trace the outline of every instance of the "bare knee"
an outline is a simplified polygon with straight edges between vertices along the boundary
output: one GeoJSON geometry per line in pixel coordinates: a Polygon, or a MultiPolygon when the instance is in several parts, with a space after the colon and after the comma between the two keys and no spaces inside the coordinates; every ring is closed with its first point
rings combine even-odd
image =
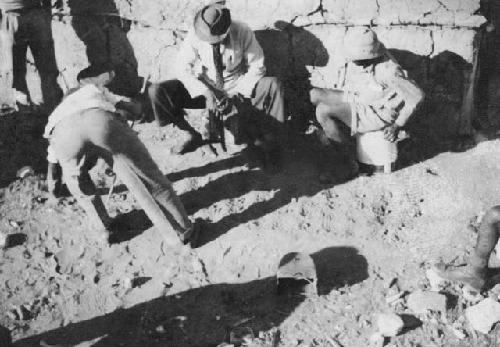
{"type": "Polygon", "coordinates": [[[320,88],[312,88],[310,91],[310,100],[313,105],[318,105],[321,101],[321,95],[323,94],[323,90],[320,88]]]}
{"type": "Polygon", "coordinates": [[[322,104],[318,104],[316,108],[316,117],[319,123],[323,126],[327,123],[331,121],[331,115],[330,108],[326,105],[322,104]]]}

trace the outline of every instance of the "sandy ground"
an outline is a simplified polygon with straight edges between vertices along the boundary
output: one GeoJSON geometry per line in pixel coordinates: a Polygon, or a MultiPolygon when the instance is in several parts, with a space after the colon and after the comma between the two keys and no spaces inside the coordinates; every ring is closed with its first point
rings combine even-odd
{"type": "MultiPolygon", "coordinates": [[[[169,150],[176,140],[176,131],[169,127],[160,130],[148,124],[135,127],[162,169],[172,181],[192,217],[203,221],[202,246],[196,249],[173,250],[162,244],[162,232],[153,228],[129,192],[120,184],[107,203],[111,215],[121,215],[110,246],[104,245],[96,232],[88,229],[83,211],[70,196],[56,204],[49,202],[41,174],[15,181],[15,171],[27,163],[43,173],[43,145],[35,127],[22,128],[19,121],[2,127],[0,231],[9,235],[9,246],[0,253],[0,324],[11,330],[16,346],[217,346],[234,327],[249,327],[255,335],[252,346],[369,346],[369,336],[375,331],[375,314],[382,312],[394,312],[416,316],[420,323],[386,342],[391,346],[495,346],[500,344],[500,326],[486,335],[474,332],[463,319],[464,308],[469,307],[458,286],[445,287],[449,302],[446,313],[413,314],[407,307],[405,296],[394,304],[386,304],[386,297],[394,295],[395,287],[408,293],[429,287],[424,271],[437,260],[462,262],[473,245],[481,216],[491,206],[500,203],[500,141],[490,141],[463,153],[443,153],[389,175],[357,178],[342,184],[327,186],[317,183],[316,150],[307,137],[296,139],[289,149],[283,173],[271,175],[249,164],[240,147],[230,146],[230,151],[217,157],[205,148],[184,156],[172,156],[169,150]],[[318,273],[318,296],[292,297],[275,295],[277,265],[281,257],[293,250],[312,254],[318,273]],[[466,336],[460,340],[451,328],[453,324],[462,326],[466,336]]],[[[99,175],[104,196],[111,181],[99,175]]]]}

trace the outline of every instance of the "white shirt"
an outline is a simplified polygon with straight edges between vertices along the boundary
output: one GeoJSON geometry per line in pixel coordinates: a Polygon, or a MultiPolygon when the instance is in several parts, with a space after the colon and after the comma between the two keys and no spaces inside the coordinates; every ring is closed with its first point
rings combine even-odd
{"type": "MultiPolygon", "coordinates": [[[[90,109],[97,108],[112,112],[116,112],[115,105],[126,98],[121,97],[110,92],[104,87],[100,88],[92,84],[87,84],[66,96],[63,100],[54,110],[49,117],[44,133],[43,137],[50,139],[53,131],[57,124],[66,119],[77,116],[83,111],[90,109]]],[[[49,141],[49,145],[47,150],[48,154],[47,158],[50,163],[57,163],[57,159],[49,141]]]]}
{"type": "MultiPolygon", "coordinates": [[[[230,95],[241,94],[246,97],[250,97],[253,90],[257,82],[265,75],[266,71],[264,64],[264,56],[263,51],[252,30],[246,24],[233,20],[229,32],[228,42],[221,43],[221,50],[223,66],[224,90],[230,95]]],[[[176,77],[182,82],[193,98],[206,92],[206,86],[196,78],[196,72],[201,71],[201,67],[205,67],[207,72],[208,77],[214,81],[216,80],[216,73],[213,55],[212,45],[199,39],[194,32],[194,30],[191,30],[184,41],[177,58],[179,69],[178,73],[176,77]]]]}

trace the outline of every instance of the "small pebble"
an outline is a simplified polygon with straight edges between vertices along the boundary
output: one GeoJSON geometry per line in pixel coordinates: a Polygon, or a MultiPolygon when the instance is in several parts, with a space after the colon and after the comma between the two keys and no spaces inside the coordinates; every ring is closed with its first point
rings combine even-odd
{"type": "Polygon", "coordinates": [[[7,242],[7,235],[4,234],[0,232],[0,249],[4,248],[6,246],[7,242]]]}
{"type": "Polygon", "coordinates": [[[461,340],[466,338],[467,336],[464,331],[463,329],[455,328],[451,328],[451,329],[453,333],[457,338],[461,340]]]}
{"type": "Polygon", "coordinates": [[[385,338],[381,333],[375,333],[371,335],[369,339],[370,344],[368,345],[371,347],[382,347],[384,346],[385,338]]]}
{"type": "Polygon", "coordinates": [[[484,298],[479,291],[468,286],[464,286],[462,289],[463,298],[468,302],[475,304],[479,302],[484,299],[484,298]]]}
{"type": "Polygon", "coordinates": [[[443,287],[446,281],[438,275],[438,273],[433,269],[431,268],[426,271],[426,276],[429,281],[430,286],[430,290],[436,292],[440,291],[443,287]]]}

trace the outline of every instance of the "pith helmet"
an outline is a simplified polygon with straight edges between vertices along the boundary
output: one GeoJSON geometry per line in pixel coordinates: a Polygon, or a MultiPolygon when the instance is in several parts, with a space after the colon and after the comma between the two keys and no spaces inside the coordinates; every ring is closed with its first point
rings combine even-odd
{"type": "Polygon", "coordinates": [[[373,59],[380,57],[384,54],[385,48],[383,44],[378,40],[377,36],[370,28],[364,27],[353,27],[348,30],[344,40],[344,46],[347,60],[351,61],[373,59]]]}

